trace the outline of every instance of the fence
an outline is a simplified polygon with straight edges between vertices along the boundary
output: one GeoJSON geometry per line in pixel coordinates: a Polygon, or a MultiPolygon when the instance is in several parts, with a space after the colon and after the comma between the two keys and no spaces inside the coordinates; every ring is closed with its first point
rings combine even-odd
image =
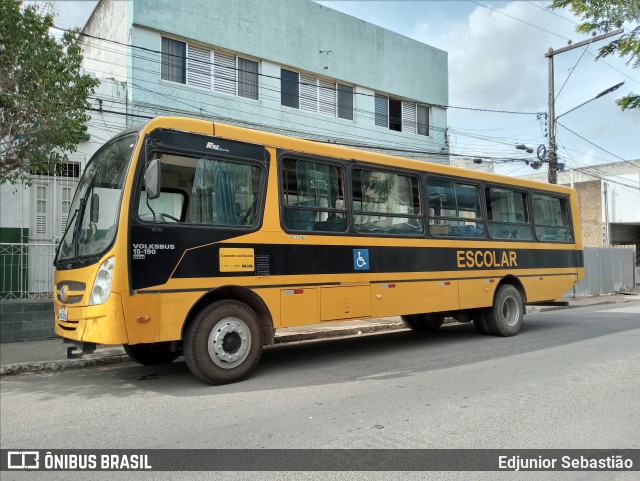
{"type": "Polygon", "coordinates": [[[562,297],[580,297],[593,296],[617,292],[634,287],[635,279],[635,248],[590,248],[584,247],[585,277],[562,297]]]}
{"type": "Polygon", "coordinates": [[[0,300],[21,299],[44,299],[52,297],[53,285],[53,262],[55,254],[55,244],[45,243],[0,243],[0,300]]]}

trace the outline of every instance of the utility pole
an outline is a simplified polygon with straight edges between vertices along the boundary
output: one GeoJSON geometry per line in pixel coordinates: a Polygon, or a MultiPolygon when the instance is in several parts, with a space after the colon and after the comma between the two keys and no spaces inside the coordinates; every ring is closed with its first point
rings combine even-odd
{"type": "Polygon", "coordinates": [[[554,51],[551,47],[545,55],[548,59],[548,86],[549,90],[548,95],[549,135],[548,164],[549,162],[548,173],[548,182],[552,184],[557,184],[557,174],[558,166],[556,150],[555,133],[555,126],[556,122],[555,111],[554,69],[553,58],[556,55],[613,36],[624,33],[624,29],[619,29],[614,31],[594,37],[589,40],[582,41],[572,45],[555,50],[554,51]]]}
{"type": "Polygon", "coordinates": [[[610,231],[608,199],[608,184],[605,180],[603,183],[604,197],[604,203],[605,225],[605,240],[604,238],[605,247],[610,247],[610,231]]]}
{"type": "Polygon", "coordinates": [[[554,68],[553,58],[554,52],[552,48],[550,48],[547,54],[548,58],[548,104],[549,126],[548,176],[548,182],[551,184],[557,184],[557,161],[555,149],[556,145],[555,138],[555,105],[554,68]]]}

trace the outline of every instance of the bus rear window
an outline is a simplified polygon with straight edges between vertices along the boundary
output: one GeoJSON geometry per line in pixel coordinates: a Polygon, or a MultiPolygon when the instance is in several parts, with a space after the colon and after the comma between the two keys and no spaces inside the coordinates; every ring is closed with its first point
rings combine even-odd
{"type": "Polygon", "coordinates": [[[539,241],[554,242],[571,242],[573,238],[570,221],[567,199],[545,194],[534,194],[532,198],[533,200],[533,210],[536,235],[539,241]]]}

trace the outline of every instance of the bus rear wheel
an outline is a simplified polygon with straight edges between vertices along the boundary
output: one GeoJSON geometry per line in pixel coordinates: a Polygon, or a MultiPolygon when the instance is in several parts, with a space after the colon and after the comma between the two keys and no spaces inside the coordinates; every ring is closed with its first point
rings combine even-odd
{"type": "Polygon", "coordinates": [[[444,314],[438,313],[426,313],[422,314],[406,315],[400,317],[406,326],[416,331],[423,332],[430,332],[437,331],[442,326],[445,317],[444,314]]]}
{"type": "Polygon", "coordinates": [[[519,332],[523,324],[524,310],[523,300],[519,291],[512,285],[506,284],[499,287],[495,295],[493,306],[485,310],[486,322],[494,335],[506,337],[515,335],[519,332]]]}
{"type": "Polygon", "coordinates": [[[171,350],[171,342],[161,342],[159,343],[127,345],[122,345],[126,353],[131,359],[139,364],[147,366],[169,364],[181,354],[181,351],[171,350]]]}
{"type": "Polygon", "coordinates": [[[184,355],[187,366],[195,376],[207,383],[214,385],[220,385],[239,381],[248,377],[257,366],[262,353],[262,334],[256,313],[245,304],[234,300],[215,302],[200,312],[186,331],[184,338],[184,355]]]}

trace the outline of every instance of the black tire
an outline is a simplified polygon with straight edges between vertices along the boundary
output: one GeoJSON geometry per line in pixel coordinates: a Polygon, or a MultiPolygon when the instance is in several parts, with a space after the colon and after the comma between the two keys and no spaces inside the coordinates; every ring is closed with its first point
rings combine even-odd
{"type": "Polygon", "coordinates": [[[493,334],[487,320],[486,313],[486,309],[478,309],[473,312],[472,316],[473,322],[475,326],[477,331],[481,334],[485,335],[489,335],[493,334]]]}
{"type": "Polygon", "coordinates": [[[184,337],[184,357],[187,365],[193,374],[204,382],[214,385],[220,385],[239,381],[248,377],[257,366],[261,356],[263,342],[262,333],[256,313],[244,303],[232,300],[217,302],[203,309],[188,328],[184,337]]]}
{"type": "Polygon", "coordinates": [[[131,359],[139,364],[147,366],[169,364],[181,354],[179,350],[171,351],[171,342],[160,342],[160,343],[125,345],[123,347],[126,353],[131,359]]]}
{"type": "Polygon", "coordinates": [[[494,335],[506,337],[515,335],[519,332],[523,324],[524,308],[522,297],[519,292],[514,286],[506,284],[499,287],[494,297],[494,302],[493,306],[485,310],[488,325],[494,335]]]}
{"type": "Polygon", "coordinates": [[[438,313],[427,313],[423,314],[405,315],[401,317],[406,326],[415,331],[422,332],[433,332],[438,330],[442,326],[445,317],[444,314],[438,313]]]}

